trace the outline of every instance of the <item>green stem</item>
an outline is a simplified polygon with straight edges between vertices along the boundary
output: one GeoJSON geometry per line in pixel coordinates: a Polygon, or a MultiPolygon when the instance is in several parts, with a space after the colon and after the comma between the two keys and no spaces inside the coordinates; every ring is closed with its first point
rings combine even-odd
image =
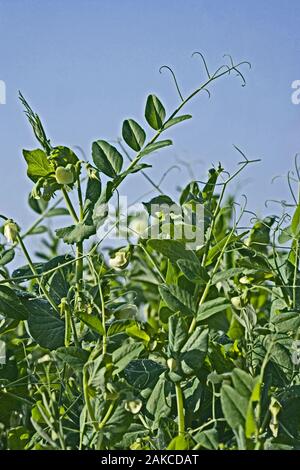
{"type": "Polygon", "coordinates": [[[66,187],[62,187],[62,192],[68,209],[70,214],[73,218],[75,223],[78,223],[79,221],[79,220],[73,205],[65,188],[66,187]]]}
{"type": "MultiPolygon", "coordinates": [[[[23,241],[20,235],[17,235],[17,239],[22,250],[26,258],[30,268],[32,272],[35,276],[38,276],[37,270],[35,268],[31,258],[23,241]]],[[[46,289],[44,285],[42,280],[38,281],[38,283],[41,290],[52,307],[57,311],[57,306],[46,289]]]]}
{"type": "MultiPolygon", "coordinates": [[[[76,265],[76,276],[77,292],[79,305],[78,306],[80,310],[80,294],[82,289],[83,275],[83,241],[76,244],[76,256],[77,260],[76,265]]],[[[77,181],[78,191],[79,213],[79,222],[82,222],[84,218],[84,212],[82,192],[80,178],[78,177],[77,181]]]]}
{"type": "Polygon", "coordinates": [[[185,422],[184,413],[183,396],[181,387],[180,382],[176,382],[178,383],[175,383],[176,397],[177,406],[178,420],[178,432],[179,436],[183,436],[185,433],[185,422]]]}
{"type": "Polygon", "coordinates": [[[103,429],[109,419],[115,408],[115,402],[112,402],[109,406],[109,407],[105,415],[99,424],[98,427],[99,430],[103,429]]]}
{"type": "Polygon", "coordinates": [[[87,375],[86,368],[84,368],[83,375],[83,389],[84,397],[88,412],[90,418],[95,431],[98,431],[98,428],[95,415],[94,412],[90,399],[89,391],[88,386],[88,379],[87,375]]]}
{"type": "Polygon", "coordinates": [[[102,350],[103,356],[106,354],[107,350],[107,337],[106,326],[105,309],[105,305],[104,300],[101,283],[99,279],[99,276],[97,276],[98,280],[99,291],[100,295],[101,303],[101,310],[103,333],[102,346],[102,350]]]}

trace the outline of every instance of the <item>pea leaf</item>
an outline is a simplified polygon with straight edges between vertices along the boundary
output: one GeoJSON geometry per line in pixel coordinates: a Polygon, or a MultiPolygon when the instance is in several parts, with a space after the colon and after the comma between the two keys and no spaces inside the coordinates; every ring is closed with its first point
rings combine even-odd
{"type": "Polygon", "coordinates": [[[87,183],[85,199],[84,206],[84,218],[85,222],[91,225],[92,225],[92,221],[93,211],[96,203],[100,197],[101,193],[101,183],[100,179],[93,178],[89,178],[87,183]]]}
{"type": "Polygon", "coordinates": [[[187,291],[182,289],[175,285],[160,285],[159,290],[160,294],[165,302],[169,308],[175,312],[178,311],[187,315],[194,315],[196,308],[196,304],[191,294],[187,291]]]}
{"type": "Polygon", "coordinates": [[[201,265],[199,261],[196,261],[198,262],[182,259],[181,259],[177,261],[178,266],[181,270],[185,276],[185,277],[191,281],[196,282],[202,285],[206,284],[209,280],[209,276],[207,270],[203,267],[201,265]]]}
{"type": "Polygon", "coordinates": [[[148,388],[153,389],[161,373],[165,371],[165,367],[158,363],[152,360],[148,359],[138,359],[130,362],[125,369],[124,372],[127,382],[135,388],[142,390],[148,388]]]}
{"type": "Polygon", "coordinates": [[[14,319],[19,320],[25,320],[28,316],[28,312],[26,308],[22,303],[20,299],[14,290],[7,286],[1,285],[0,288],[0,313],[4,315],[5,317],[14,319]]]}
{"type": "Polygon", "coordinates": [[[195,330],[182,347],[180,356],[182,363],[182,369],[185,374],[190,374],[194,372],[199,370],[202,366],[208,350],[208,329],[204,329],[197,327],[195,330]]]}
{"type": "Polygon", "coordinates": [[[143,344],[134,342],[130,339],[124,342],[123,342],[122,346],[117,349],[113,351],[112,358],[115,367],[114,374],[115,375],[123,371],[126,367],[132,360],[137,359],[141,352],[144,348],[143,344]]]}
{"type": "Polygon", "coordinates": [[[192,118],[192,116],[187,114],[186,115],[182,115],[171,119],[165,123],[163,127],[164,129],[165,130],[179,123],[192,118]]]}
{"type": "Polygon", "coordinates": [[[294,213],[292,220],[291,227],[291,231],[294,237],[297,238],[299,237],[300,233],[300,206],[298,205],[294,213]]]}
{"type": "Polygon", "coordinates": [[[137,152],[140,151],[144,144],[146,137],[146,136],[145,132],[137,122],[131,119],[130,119],[123,121],[122,134],[122,135],[125,141],[128,145],[130,147],[137,152]]]}
{"type": "Polygon", "coordinates": [[[123,158],[116,148],[107,142],[103,140],[99,140],[92,143],[92,157],[95,164],[98,169],[106,175],[112,178],[116,177],[119,172],[121,171],[123,163],[123,158]]]}
{"type": "Polygon", "coordinates": [[[86,351],[80,348],[73,346],[69,346],[71,347],[64,347],[58,348],[55,352],[56,357],[63,363],[66,363],[75,369],[82,370],[82,368],[87,361],[89,357],[89,353],[86,351]]]}
{"type": "Polygon", "coordinates": [[[5,251],[1,253],[0,254],[0,266],[4,266],[9,263],[13,260],[15,255],[15,251],[12,249],[10,249],[5,251]]]}
{"type": "Polygon", "coordinates": [[[148,412],[152,417],[154,421],[153,424],[154,430],[159,426],[159,422],[161,418],[166,416],[169,414],[170,410],[169,406],[167,405],[166,398],[165,390],[166,386],[166,380],[164,374],[162,374],[156,384],[150,396],[147,401],[146,408],[148,412]]]}
{"type": "Polygon", "coordinates": [[[156,142],[152,144],[148,144],[140,153],[140,157],[142,157],[160,149],[164,147],[172,145],[172,141],[169,139],[165,140],[164,140],[156,142]]]}
{"type": "Polygon", "coordinates": [[[72,244],[79,243],[86,239],[91,238],[89,237],[96,234],[96,226],[87,224],[81,222],[75,225],[59,229],[55,231],[58,238],[62,238],[64,242],[68,244],[72,244]]]}
{"type": "Polygon", "coordinates": [[[248,398],[239,394],[234,388],[224,383],[221,390],[221,402],[224,415],[226,420],[232,429],[237,430],[240,426],[244,427],[246,417],[248,408],[248,398]]]}
{"type": "Polygon", "coordinates": [[[27,169],[27,175],[33,182],[37,182],[40,177],[45,177],[55,170],[49,161],[45,152],[40,149],[35,150],[23,150],[23,154],[28,166],[27,169]]]}
{"type": "Polygon", "coordinates": [[[100,318],[94,315],[85,313],[86,312],[79,312],[78,315],[79,318],[88,326],[97,333],[102,336],[104,333],[103,325],[102,324],[100,318]]]}
{"type": "Polygon", "coordinates": [[[153,129],[157,130],[161,129],[162,126],[166,115],[165,110],[162,104],[158,98],[154,95],[152,94],[148,96],[146,104],[145,112],[145,116],[148,123],[153,129]]]}
{"type": "Polygon", "coordinates": [[[168,325],[169,329],[168,344],[168,352],[170,356],[179,352],[187,339],[187,329],[184,322],[183,318],[178,315],[172,315],[169,319],[168,325]]]}
{"type": "Polygon", "coordinates": [[[200,321],[207,319],[213,315],[220,312],[224,311],[231,305],[229,301],[225,298],[220,297],[215,299],[205,302],[201,305],[199,307],[197,314],[197,320],[200,321]]]}
{"type": "Polygon", "coordinates": [[[198,262],[198,259],[195,253],[191,250],[186,250],[184,243],[180,242],[176,240],[171,240],[163,239],[165,240],[156,239],[152,239],[147,242],[147,246],[148,246],[168,258],[174,264],[180,259],[184,259],[189,261],[198,262]]]}
{"type": "Polygon", "coordinates": [[[55,312],[51,306],[47,301],[40,299],[36,299],[25,302],[30,313],[28,317],[28,327],[30,334],[37,343],[42,347],[52,350],[56,349],[64,345],[65,327],[65,323],[55,312]]]}

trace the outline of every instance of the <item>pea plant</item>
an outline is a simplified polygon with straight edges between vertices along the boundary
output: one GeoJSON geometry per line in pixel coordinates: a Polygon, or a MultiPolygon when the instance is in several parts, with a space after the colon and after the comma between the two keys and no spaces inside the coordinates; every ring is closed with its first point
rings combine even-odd
{"type": "Polygon", "coordinates": [[[287,180],[292,202],[274,201],[280,209],[277,214],[259,218],[247,208],[247,199],[234,200],[230,192],[230,183],[250,165],[259,163],[236,148],[240,161],[233,173],[227,173],[220,163],[210,169],[206,180],[195,179],[181,189],[176,201],[148,176],[149,158],[173,143],[165,136],[170,128],[191,119],[192,115],[181,113],[187,104],[202,93],[210,95],[212,85],[223,79],[237,76],[245,86],[243,68],[249,63],[230,60],[211,74],[202,53],[195,53],[201,59],[206,79],[186,97],[182,94],[173,70],[164,66],[172,75],[181,102],[168,115],[160,99],[152,93],[146,100],[144,125],[128,118],[122,124],[122,139],[115,145],[104,140],[93,141],[90,161],[70,148],[53,144],[47,136],[41,120],[21,93],[20,99],[38,144],[38,149],[22,151],[32,185],[28,203],[37,220],[26,230],[3,212],[0,251],[0,445],[2,449],[52,450],[87,449],[174,450],[253,450],[300,449],[300,385],[299,362],[300,292],[299,288],[300,226],[300,172],[296,156],[294,170],[288,173],[287,180]],[[122,212],[120,194],[123,181],[144,177],[153,188],[154,197],[143,202],[146,218],[130,214],[128,221],[131,232],[122,246],[105,247],[111,231],[101,232],[109,217],[108,205],[114,203],[118,214],[122,212]],[[201,234],[201,242],[191,247],[185,230],[178,237],[178,227],[201,234]],[[15,268],[15,251],[24,255],[24,265],[15,268]],[[32,238],[40,238],[39,250],[31,254],[32,238]],[[196,212],[200,206],[203,212],[201,222],[196,212]],[[189,222],[179,216],[189,211],[189,222]],[[60,220],[70,220],[63,228],[60,220]]]}

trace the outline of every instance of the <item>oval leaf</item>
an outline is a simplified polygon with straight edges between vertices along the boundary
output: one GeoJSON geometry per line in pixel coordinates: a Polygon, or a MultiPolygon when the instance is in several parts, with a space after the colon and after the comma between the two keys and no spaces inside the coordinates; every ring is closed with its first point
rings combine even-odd
{"type": "Polygon", "coordinates": [[[93,160],[98,169],[109,177],[114,178],[121,171],[123,163],[123,158],[116,148],[107,142],[102,140],[98,140],[92,144],[92,154],[93,160]]]}
{"type": "Polygon", "coordinates": [[[146,119],[148,123],[153,129],[157,130],[161,129],[162,126],[166,115],[165,110],[162,104],[158,98],[154,95],[153,94],[148,96],[146,104],[145,115],[146,119]]]}
{"type": "Polygon", "coordinates": [[[144,144],[146,137],[145,131],[144,131],[138,123],[131,119],[130,119],[123,121],[122,134],[122,135],[125,141],[129,147],[136,151],[140,151],[144,144]]]}

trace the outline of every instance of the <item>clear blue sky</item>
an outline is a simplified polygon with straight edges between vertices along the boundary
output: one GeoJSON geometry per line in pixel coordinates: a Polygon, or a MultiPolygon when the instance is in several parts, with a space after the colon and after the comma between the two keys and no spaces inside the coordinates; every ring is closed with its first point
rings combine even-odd
{"type": "MultiPolygon", "coordinates": [[[[16,218],[24,227],[33,217],[26,208],[24,196],[31,190],[31,184],[27,179],[21,149],[37,147],[17,98],[19,88],[42,117],[53,144],[80,145],[89,155],[92,141],[96,139],[115,139],[120,133],[122,119],[129,117],[142,120],[145,100],[148,93],[157,93],[170,112],[179,102],[169,75],[157,73],[160,66],[166,63],[174,68],[184,95],[200,84],[204,77],[199,61],[190,57],[194,50],[203,51],[212,70],[223,62],[222,55],[229,52],[237,60],[249,60],[252,64],[252,71],[246,71],[247,87],[241,88],[238,78],[223,79],[213,86],[211,100],[204,95],[196,99],[185,111],[193,113],[193,120],[179,126],[176,133],[170,134],[174,141],[174,147],[151,157],[153,168],[150,173],[157,181],[163,172],[179,158],[193,163],[195,177],[202,178],[212,162],[220,161],[231,172],[239,158],[231,144],[236,144],[250,157],[262,157],[262,162],[243,175],[241,191],[248,193],[250,209],[264,211],[264,200],[268,198],[287,198],[283,180],[271,185],[272,176],[285,173],[291,167],[294,154],[300,151],[300,107],[291,103],[291,82],[300,78],[300,1],[294,0],[145,0],[0,0],[0,79],[7,83],[7,105],[0,105],[0,151],[1,165],[0,188],[0,212],[16,218]]],[[[123,188],[123,193],[128,193],[131,199],[150,188],[140,175],[132,179],[123,188]]],[[[171,174],[163,186],[166,191],[174,194],[175,186],[187,182],[188,176],[184,169],[171,174]]]]}

